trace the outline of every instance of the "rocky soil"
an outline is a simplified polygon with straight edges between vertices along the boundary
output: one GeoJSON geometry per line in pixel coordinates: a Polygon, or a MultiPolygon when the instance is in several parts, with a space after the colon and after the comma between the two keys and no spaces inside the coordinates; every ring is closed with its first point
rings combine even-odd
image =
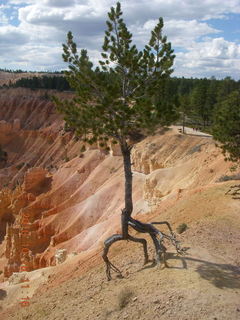
{"type": "MultiPolygon", "coordinates": [[[[98,252],[86,258],[84,262],[78,261],[72,263],[64,262],[61,271],[52,273],[38,289],[31,300],[29,307],[23,308],[19,306],[4,314],[9,319],[102,319],[217,319],[221,320],[226,319],[232,320],[239,319],[240,309],[240,256],[239,249],[240,233],[239,204],[229,196],[225,194],[231,183],[225,183],[217,186],[190,194],[187,200],[183,199],[165,211],[153,213],[154,219],[171,219],[175,228],[180,222],[187,221],[188,228],[183,234],[178,236],[184,245],[189,247],[188,254],[182,257],[177,255],[169,244],[168,262],[169,268],[162,269],[151,263],[145,266],[142,265],[143,259],[142,249],[137,245],[126,243],[117,244],[111,253],[112,261],[123,271],[124,279],[118,279],[113,273],[113,281],[107,282],[103,266],[98,252]]],[[[152,256],[153,248],[149,248],[152,256]]]]}

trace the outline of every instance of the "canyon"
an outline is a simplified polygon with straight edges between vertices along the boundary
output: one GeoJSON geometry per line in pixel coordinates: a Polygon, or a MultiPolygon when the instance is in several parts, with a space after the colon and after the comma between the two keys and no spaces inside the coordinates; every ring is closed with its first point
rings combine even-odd
{"type": "MultiPolygon", "coordinates": [[[[103,270],[99,271],[103,241],[113,233],[120,233],[120,215],[124,200],[124,178],[121,153],[117,145],[109,143],[109,152],[97,145],[86,145],[71,132],[64,131],[64,122],[49,97],[54,94],[66,99],[73,94],[65,92],[60,93],[41,90],[33,91],[21,88],[11,89],[0,89],[0,144],[7,157],[0,165],[0,289],[8,295],[1,300],[3,313],[11,307],[13,311],[11,318],[17,317],[16,313],[18,300],[21,295],[20,280],[16,280],[19,274],[28,274],[32,284],[28,294],[34,300],[36,294],[44,296],[50,289],[55,290],[60,285],[69,284],[73,275],[79,278],[83,289],[91,291],[84,280],[85,274],[93,274],[96,280],[96,287],[102,283],[105,275],[103,270]]],[[[225,161],[220,149],[216,145],[211,136],[197,133],[181,134],[176,125],[164,130],[160,129],[155,135],[146,137],[142,141],[135,144],[132,151],[134,216],[143,221],[149,221],[153,219],[168,220],[176,230],[179,224],[185,223],[190,228],[178,238],[193,246],[193,253],[197,256],[199,246],[206,249],[206,258],[215,259],[219,263],[225,253],[229,262],[237,268],[232,274],[232,278],[236,280],[235,293],[226,293],[233,306],[236,302],[240,287],[239,282],[240,255],[238,246],[240,221],[239,214],[239,202],[226,193],[237,181],[224,182],[223,177],[234,175],[231,171],[233,164],[225,161]],[[217,246],[216,241],[223,242],[225,246],[217,246]]],[[[132,254],[138,262],[138,256],[131,247],[125,250],[122,242],[113,253],[124,269],[124,257],[130,258],[132,254]]],[[[135,263],[130,273],[136,282],[146,285],[142,277],[139,281],[135,263]]],[[[120,315],[124,316],[123,311],[115,310],[109,318],[116,319],[120,315]]],[[[115,290],[111,284],[103,290],[105,296],[98,298],[107,300],[107,289],[115,290]]],[[[47,317],[47,319],[62,319],[61,312],[47,317]]],[[[40,319],[31,305],[32,319],[40,319]]],[[[137,319],[135,312],[130,310],[129,319],[137,319]]],[[[185,319],[200,319],[191,315],[186,312],[185,319]]],[[[84,319],[88,319],[87,308],[83,307],[84,319]]],[[[21,319],[28,319],[26,310],[21,319]]],[[[151,318],[149,309],[145,319],[151,318]]],[[[115,284],[121,286],[120,280],[115,280],[115,284]]],[[[99,311],[99,317],[108,318],[99,311]]],[[[144,274],[148,280],[151,274],[144,274]]],[[[77,319],[77,313],[70,319],[77,319]]],[[[227,317],[232,313],[227,309],[227,317]]],[[[199,249],[202,255],[205,249],[199,249]]],[[[91,277],[91,286],[95,286],[91,277]]]]}

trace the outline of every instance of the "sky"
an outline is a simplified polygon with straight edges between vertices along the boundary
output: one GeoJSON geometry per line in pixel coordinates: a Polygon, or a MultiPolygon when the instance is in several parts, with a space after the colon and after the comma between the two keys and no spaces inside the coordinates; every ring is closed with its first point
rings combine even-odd
{"type": "MultiPolygon", "coordinates": [[[[229,76],[237,80],[240,80],[240,0],[125,0],[121,1],[123,17],[129,29],[133,34],[133,40],[139,49],[142,49],[149,39],[151,31],[156,24],[159,17],[164,17],[164,27],[163,32],[171,43],[176,55],[174,66],[174,76],[181,77],[211,77],[222,78],[229,76]]],[[[0,68],[14,70],[19,69],[31,71],[54,71],[66,69],[67,65],[62,60],[62,45],[66,40],[66,35],[69,30],[73,31],[74,38],[80,49],[87,49],[92,61],[97,65],[100,55],[109,8],[116,5],[116,1],[108,0],[0,0],[0,68]]]]}

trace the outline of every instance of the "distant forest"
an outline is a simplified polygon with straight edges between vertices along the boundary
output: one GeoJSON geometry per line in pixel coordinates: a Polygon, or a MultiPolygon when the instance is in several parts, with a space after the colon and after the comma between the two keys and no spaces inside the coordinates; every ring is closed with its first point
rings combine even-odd
{"type": "Polygon", "coordinates": [[[53,76],[55,75],[47,76],[48,75],[40,77],[41,76],[36,76],[29,78],[22,78],[13,83],[9,82],[8,87],[20,87],[29,88],[33,90],[38,89],[54,89],[60,91],[67,91],[71,90],[71,89],[68,82],[67,81],[64,76],[53,76]]]}
{"type": "Polygon", "coordinates": [[[3,68],[5,69],[1,68],[0,67],[0,72],[16,73],[39,73],[43,74],[41,73],[51,74],[49,73],[58,74],[62,74],[65,72],[63,71],[56,71],[52,72],[46,71],[28,71],[20,69],[14,70],[3,68]]]}
{"type": "MultiPolygon", "coordinates": [[[[205,78],[201,79],[193,78],[181,78],[173,77],[166,81],[165,81],[159,90],[159,106],[168,103],[173,103],[179,111],[180,121],[183,125],[194,126],[206,130],[210,129],[212,122],[213,122],[214,112],[220,102],[224,100],[234,91],[240,91],[240,81],[236,81],[228,77],[222,80],[218,80],[213,77],[210,79],[205,78]]],[[[48,75],[41,77],[23,78],[18,80],[14,83],[9,83],[8,87],[22,87],[29,88],[33,90],[38,89],[53,89],[61,91],[69,91],[71,89],[65,77],[59,74],[55,76],[48,75]]]]}

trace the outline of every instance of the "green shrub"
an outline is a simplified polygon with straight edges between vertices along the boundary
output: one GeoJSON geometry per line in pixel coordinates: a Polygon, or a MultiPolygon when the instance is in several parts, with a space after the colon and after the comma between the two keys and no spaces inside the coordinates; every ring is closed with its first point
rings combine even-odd
{"type": "Polygon", "coordinates": [[[188,227],[187,224],[183,223],[179,225],[176,230],[178,230],[176,231],[180,234],[187,230],[188,227]]]}
{"type": "Polygon", "coordinates": [[[17,165],[16,166],[17,169],[19,170],[26,164],[23,162],[17,165]]]}
{"type": "Polygon", "coordinates": [[[115,173],[118,169],[113,167],[110,169],[110,174],[115,173]]]}
{"type": "Polygon", "coordinates": [[[7,160],[7,156],[8,158],[7,152],[2,149],[1,144],[0,146],[0,161],[2,161],[6,162],[7,160]]]}
{"type": "Polygon", "coordinates": [[[86,148],[84,144],[80,149],[81,154],[82,153],[86,151],[86,148]]]}

